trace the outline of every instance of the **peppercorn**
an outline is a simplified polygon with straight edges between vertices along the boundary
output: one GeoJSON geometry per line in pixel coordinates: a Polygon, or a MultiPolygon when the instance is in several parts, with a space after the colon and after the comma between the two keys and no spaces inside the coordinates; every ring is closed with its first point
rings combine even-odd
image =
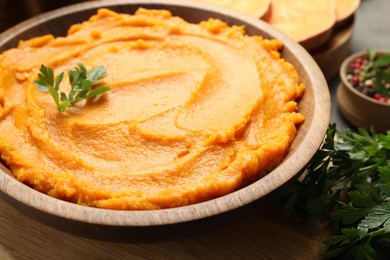
{"type": "MultiPolygon", "coordinates": [[[[367,96],[375,99],[379,102],[390,103],[390,98],[388,98],[390,95],[390,82],[386,81],[386,79],[382,78],[378,81],[377,75],[375,70],[375,66],[373,65],[373,61],[367,57],[359,57],[355,59],[348,65],[346,78],[349,83],[357,90],[367,96]],[[382,94],[378,93],[377,84],[382,94]],[[384,90],[388,90],[388,94],[385,93],[384,90]]],[[[390,65],[388,69],[390,70],[390,65]]]]}

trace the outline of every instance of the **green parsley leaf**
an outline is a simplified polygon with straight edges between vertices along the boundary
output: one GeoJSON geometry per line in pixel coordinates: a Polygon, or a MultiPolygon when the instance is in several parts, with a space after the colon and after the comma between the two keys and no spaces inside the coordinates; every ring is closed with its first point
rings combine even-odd
{"type": "Polygon", "coordinates": [[[378,170],[380,173],[379,177],[381,182],[380,187],[381,191],[385,196],[390,197],[390,168],[388,167],[378,167],[378,170]]]}
{"type": "Polygon", "coordinates": [[[33,82],[39,92],[49,92],[53,98],[59,112],[63,112],[68,107],[72,106],[79,101],[93,98],[110,90],[110,88],[106,86],[101,86],[93,87],[98,81],[107,75],[104,66],[97,66],[88,72],[83,64],[78,63],[76,67],[68,71],[69,80],[71,87],[71,89],[67,96],[63,91],[59,93],[60,85],[64,76],[63,72],[56,77],[55,84],[54,81],[54,74],[52,69],[42,64],[40,68],[40,72],[38,75],[38,79],[33,82]]]}
{"type": "Polygon", "coordinates": [[[377,68],[386,67],[390,65],[390,54],[383,54],[379,56],[374,62],[374,66],[377,68]]]}
{"type": "Polygon", "coordinates": [[[390,202],[387,202],[376,206],[372,208],[365,218],[359,223],[358,228],[360,230],[365,232],[366,234],[370,230],[376,229],[379,228],[383,228],[383,232],[390,232],[390,202]]]}
{"type": "Polygon", "coordinates": [[[101,79],[101,78],[106,77],[106,71],[104,67],[102,66],[98,66],[88,72],[88,76],[87,79],[92,82],[95,82],[101,79]]]}
{"type": "Polygon", "coordinates": [[[377,52],[376,49],[371,48],[371,49],[368,50],[369,60],[370,62],[374,62],[374,61],[376,57],[377,52]]]}
{"type": "Polygon", "coordinates": [[[308,214],[310,219],[324,219],[333,224],[336,233],[323,242],[330,247],[323,255],[329,258],[354,259],[374,259],[376,255],[376,247],[390,248],[390,131],[385,134],[370,133],[362,129],[355,133],[347,129],[341,132],[336,130],[336,124],[330,124],[324,142],[307,166],[300,172],[301,176],[297,182],[292,184],[286,192],[286,198],[285,211],[286,215],[297,219],[303,212],[308,214]]]}
{"type": "Polygon", "coordinates": [[[335,245],[339,244],[344,245],[352,242],[359,239],[360,238],[360,234],[359,231],[355,228],[345,228],[341,229],[341,234],[330,237],[326,240],[323,242],[329,245],[335,245]]]}

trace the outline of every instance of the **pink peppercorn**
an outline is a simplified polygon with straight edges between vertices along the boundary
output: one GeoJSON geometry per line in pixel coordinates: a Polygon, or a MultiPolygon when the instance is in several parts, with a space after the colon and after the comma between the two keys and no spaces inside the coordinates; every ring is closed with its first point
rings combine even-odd
{"type": "Polygon", "coordinates": [[[359,69],[361,66],[361,64],[356,62],[354,63],[353,63],[352,67],[355,69],[359,69]]]}
{"type": "Polygon", "coordinates": [[[359,84],[360,82],[360,81],[359,77],[355,76],[353,77],[352,78],[352,83],[355,84],[359,84]]]}
{"type": "Polygon", "coordinates": [[[382,96],[381,94],[377,93],[374,94],[374,99],[375,99],[380,102],[387,103],[388,99],[387,98],[382,96]]]}

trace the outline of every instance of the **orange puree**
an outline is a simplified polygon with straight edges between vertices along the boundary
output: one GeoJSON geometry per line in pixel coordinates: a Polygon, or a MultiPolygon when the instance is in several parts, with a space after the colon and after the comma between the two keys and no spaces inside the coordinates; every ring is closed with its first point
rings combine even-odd
{"type": "MultiPolygon", "coordinates": [[[[18,47],[0,54],[0,151],[2,160],[20,181],[51,196],[84,205],[114,209],[150,209],[176,207],[208,200],[234,191],[260,178],[281,162],[296,134],[296,126],[305,120],[297,110],[296,100],[302,96],[304,89],[293,66],[280,57],[281,42],[245,35],[244,28],[237,26],[230,27],[221,21],[213,19],[196,24],[189,23],[167,11],[139,9],[134,15],[120,14],[102,8],[87,21],[70,27],[67,37],[44,36],[20,42],[18,47]],[[37,91],[34,85],[41,64],[52,67],[56,75],[75,67],[79,61],[89,69],[103,64],[108,75],[99,82],[110,87],[110,91],[86,102],[81,102],[59,113],[50,94],[37,91]]],[[[65,75],[61,91],[68,93],[70,86],[65,75]]]]}

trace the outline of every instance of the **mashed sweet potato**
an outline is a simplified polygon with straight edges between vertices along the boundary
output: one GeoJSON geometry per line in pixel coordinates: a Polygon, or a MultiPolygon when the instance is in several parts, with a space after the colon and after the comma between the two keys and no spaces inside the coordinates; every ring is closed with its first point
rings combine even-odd
{"type": "Polygon", "coordinates": [[[245,35],[244,28],[237,26],[230,27],[221,21],[212,19],[198,24],[191,24],[165,10],[150,10],[140,9],[133,15],[119,14],[106,9],[102,9],[87,21],[70,27],[67,37],[43,36],[20,42],[18,47],[0,54],[0,151],[2,160],[19,180],[48,195],[84,205],[114,209],[150,209],[176,207],[208,200],[231,192],[260,178],[281,162],[296,134],[296,127],[305,119],[297,110],[297,99],[303,95],[304,88],[294,67],[280,57],[281,42],[245,35]],[[86,102],[82,102],[59,113],[50,94],[39,92],[34,85],[41,64],[52,67],[57,75],[62,71],[72,69],[79,61],[89,69],[102,64],[108,73],[101,83],[110,87],[111,91],[86,102]]]}

